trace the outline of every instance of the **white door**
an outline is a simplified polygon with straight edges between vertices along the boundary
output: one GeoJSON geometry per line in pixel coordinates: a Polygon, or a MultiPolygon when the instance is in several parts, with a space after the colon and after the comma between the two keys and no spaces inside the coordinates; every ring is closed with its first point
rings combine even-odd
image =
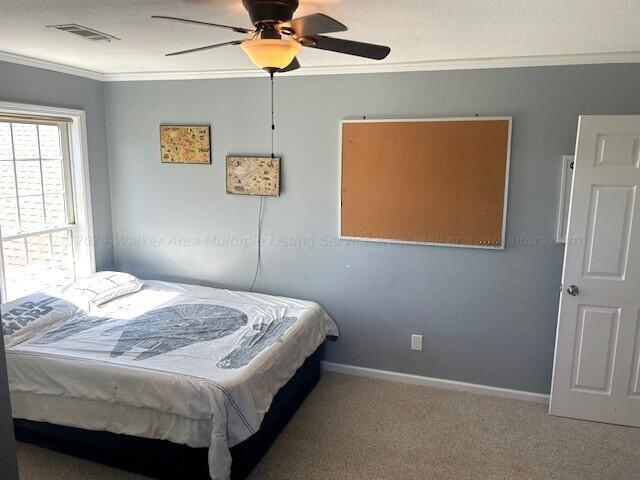
{"type": "Polygon", "coordinates": [[[565,258],[550,412],[554,415],[640,427],[640,191],[640,116],[582,116],[579,123],[573,186],[565,258]]]}

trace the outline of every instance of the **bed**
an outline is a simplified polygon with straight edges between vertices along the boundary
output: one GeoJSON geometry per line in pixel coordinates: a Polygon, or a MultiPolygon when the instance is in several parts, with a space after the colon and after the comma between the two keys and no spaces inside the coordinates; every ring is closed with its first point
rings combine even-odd
{"type": "Polygon", "coordinates": [[[245,477],[318,379],[321,348],[326,339],[338,336],[336,324],[318,304],[302,300],[148,280],[142,289],[94,308],[83,308],[62,319],[33,327],[7,350],[7,363],[14,421],[18,438],[162,478],[202,478],[207,474],[214,480],[245,477]]]}

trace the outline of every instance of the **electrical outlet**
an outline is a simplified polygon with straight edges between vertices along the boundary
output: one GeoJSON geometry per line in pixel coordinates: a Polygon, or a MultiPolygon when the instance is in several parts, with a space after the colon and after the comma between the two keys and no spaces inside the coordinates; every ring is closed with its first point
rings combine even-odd
{"type": "Polygon", "coordinates": [[[411,350],[414,351],[422,351],[423,349],[423,336],[421,335],[412,335],[411,338],[411,350]]]}

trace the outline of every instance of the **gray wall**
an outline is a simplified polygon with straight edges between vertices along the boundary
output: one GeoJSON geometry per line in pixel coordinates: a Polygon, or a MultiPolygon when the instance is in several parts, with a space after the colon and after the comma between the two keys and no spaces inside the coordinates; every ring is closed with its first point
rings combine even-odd
{"type": "Polygon", "coordinates": [[[101,82],[45,70],[8,63],[0,62],[0,101],[5,101],[85,110],[86,114],[92,200],[94,231],[96,242],[96,261],[98,269],[112,268],[114,262],[111,238],[112,226],[110,204],[110,194],[106,139],[106,130],[103,87],[101,82]]]}
{"type": "MultiPolygon", "coordinates": [[[[277,79],[277,121],[276,152],[283,154],[283,196],[265,200],[263,270],[257,285],[258,291],[316,300],[325,306],[341,327],[342,337],[328,352],[329,361],[539,392],[549,392],[562,262],[562,247],[553,243],[562,155],[573,153],[579,114],[627,114],[640,112],[640,65],[612,65],[394,74],[284,78],[277,79]],[[339,175],[339,120],[357,117],[433,117],[476,115],[513,115],[514,123],[507,234],[511,242],[504,252],[424,246],[337,242],[339,175]],[[424,353],[409,351],[411,333],[424,334],[424,353]]],[[[264,154],[270,152],[268,80],[264,79],[114,83],[105,85],[116,267],[142,276],[248,289],[256,262],[255,239],[259,199],[225,195],[225,154],[264,154]],[[213,124],[213,166],[161,165],[158,128],[161,123],[209,123],[213,124]]]]}

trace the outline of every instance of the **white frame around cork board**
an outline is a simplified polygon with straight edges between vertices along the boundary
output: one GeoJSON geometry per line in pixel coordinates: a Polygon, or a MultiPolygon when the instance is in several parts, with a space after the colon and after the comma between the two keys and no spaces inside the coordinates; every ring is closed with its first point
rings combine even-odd
{"type": "Polygon", "coordinates": [[[373,119],[366,118],[342,120],[340,128],[339,149],[340,168],[339,181],[338,216],[338,230],[340,239],[360,241],[420,245],[437,246],[478,249],[499,250],[505,249],[506,243],[507,214],[510,168],[513,117],[509,116],[473,116],[471,117],[455,117],[392,119],[383,118],[373,119]],[[345,235],[343,231],[343,155],[344,126],[347,124],[386,123],[411,123],[434,122],[486,122],[489,121],[508,121],[508,132],[504,176],[504,195],[503,199],[501,237],[499,241],[494,244],[452,243],[445,242],[419,241],[391,238],[382,238],[345,235]]]}

